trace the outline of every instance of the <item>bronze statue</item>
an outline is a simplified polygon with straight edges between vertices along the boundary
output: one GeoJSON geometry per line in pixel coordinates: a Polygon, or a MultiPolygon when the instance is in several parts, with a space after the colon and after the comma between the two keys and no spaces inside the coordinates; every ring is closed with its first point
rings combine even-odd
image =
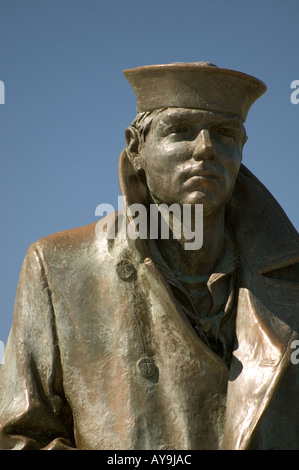
{"type": "Polygon", "coordinates": [[[200,62],[147,66],[124,71],[137,96],[137,117],[126,131],[126,149],[121,153],[119,167],[120,186],[126,202],[125,211],[109,214],[104,220],[106,235],[99,238],[95,224],[48,236],[32,244],[23,263],[17,293],[13,323],[0,372],[0,449],[181,449],[299,449],[299,366],[291,359],[299,329],[299,241],[297,233],[278,204],[267,190],[242,164],[242,149],[247,137],[243,126],[250,107],[267,89],[261,81],[242,73],[200,62]],[[203,206],[203,243],[199,249],[185,249],[186,238],[173,236],[174,220],[169,218],[170,237],[151,237],[151,228],[147,225],[148,237],[129,237],[126,230],[132,218],[128,209],[135,204],[149,209],[163,204],[190,207],[191,227],[195,227],[195,207],[203,206]]]}

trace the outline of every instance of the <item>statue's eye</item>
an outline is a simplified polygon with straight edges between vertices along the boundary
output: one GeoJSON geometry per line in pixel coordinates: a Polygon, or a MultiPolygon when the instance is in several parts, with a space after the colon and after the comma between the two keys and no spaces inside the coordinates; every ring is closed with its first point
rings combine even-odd
{"type": "Polygon", "coordinates": [[[224,127],[220,127],[214,130],[214,131],[217,135],[226,137],[230,138],[235,139],[235,135],[233,131],[233,130],[224,127]]]}
{"type": "Polygon", "coordinates": [[[188,135],[191,131],[191,127],[187,124],[182,122],[183,123],[170,123],[166,125],[163,124],[159,129],[159,133],[162,137],[183,138],[188,135]]]}
{"type": "Polygon", "coordinates": [[[184,134],[189,132],[190,131],[190,127],[188,125],[184,124],[180,124],[170,127],[172,128],[168,130],[171,131],[168,133],[173,134],[184,134]]]}

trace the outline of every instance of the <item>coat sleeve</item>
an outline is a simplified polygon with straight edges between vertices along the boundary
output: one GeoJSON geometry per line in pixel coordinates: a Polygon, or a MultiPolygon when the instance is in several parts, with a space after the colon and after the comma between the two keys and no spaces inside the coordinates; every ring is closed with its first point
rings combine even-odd
{"type": "Polygon", "coordinates": [[[17,450],[34,449],[71,449],[75,448],[73,433],[72,414],[63,390],[62,369],[60,359],[60,355],[56,332],[55,318],[51,300],[51,296],[42,261],[35,243],[29,249],[22,267],[16,297],[14,314],[12,326],[5,350],[3,363],[0,368],[0,450],[13,449],[17,450]]]}

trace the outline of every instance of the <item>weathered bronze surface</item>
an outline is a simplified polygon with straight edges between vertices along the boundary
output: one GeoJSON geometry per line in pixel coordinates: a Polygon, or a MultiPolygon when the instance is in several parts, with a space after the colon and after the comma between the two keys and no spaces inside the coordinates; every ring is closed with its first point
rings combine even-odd
{"type": "Polygon", "coordinates": [[[122,212],[110,214],[105,219],[107,234],[114,226],[119,227],[114,237],[97,237],[95,224],[51,235],[32,244],[24,261],[17,291],[13,323],[0,373],[0,449],[7,449],[282,449],[299,449],[299,366],[291,359],[299,329],[299,239],[297,233],[278,204],[264,186],[242,164],[242,149],[247,137],[243,125],[250,107],[265,91],[265,85],[253,77],[206,63],[184,64],[180,63],[145,67],[124,71],[137,96],[137,117],[126,131],[126,148],[120,155],[119,172],[120,186],[127,205],[142,204],[149,210],[150,204],[190,204],[193,218],[195,204],[203,204],[203,246],[196,250],[184,250],[184,239],[166,238],[130,238],[127,233],[126,218],[122,212]]]}

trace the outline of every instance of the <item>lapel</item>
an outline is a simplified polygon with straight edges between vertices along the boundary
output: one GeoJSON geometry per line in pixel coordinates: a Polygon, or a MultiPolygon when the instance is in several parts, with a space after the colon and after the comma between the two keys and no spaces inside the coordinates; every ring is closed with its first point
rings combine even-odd
{"type": "Polygon", "coordinates": [[[224,450],[243,450],[249,447],[260,418],[267,407],[283,373],[289,364],[291,351],[290,344],[297,335],[293,330],[275,316],[247,289],[240,288],[236,326],[237,346],[234,352],[229,377],[227,396],[227,411],[224,441],[224,450]]]}

